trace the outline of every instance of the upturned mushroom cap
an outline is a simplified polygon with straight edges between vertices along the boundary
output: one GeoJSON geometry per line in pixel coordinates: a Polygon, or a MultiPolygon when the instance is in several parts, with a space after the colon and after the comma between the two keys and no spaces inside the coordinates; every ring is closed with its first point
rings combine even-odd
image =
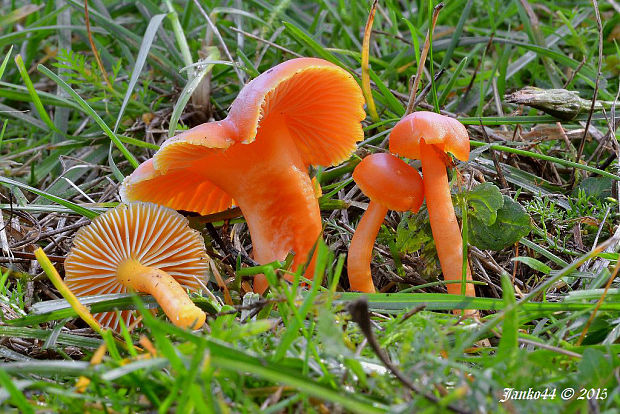
{"type": "Polygon", "coordinates": [[[224,120],[200,125],[167,140],[155,155],[152,166],[144,169],[154,170],[157,174],[143,174],[138,171],[125,179],[121,193],[124,201],[143,199],[160,203],[172,208],[196,211],[202,214],[214,213],[231,205],[227,203],[218,204],[223,199],[218,187],[211,183],[205,183],[204,172],[209,166],[204,159],[222,151],[226,152],[239,145],[243,146],[271,135],[258,133],[265,125],[283,127],[291,136],[303,165],[329,166],[338,164],[347,159],[363,136],[361,122],[365,117],[363,95],[354,78],[342,68],[321,59],[311,58],[300,58],[287,61],[265,72],[247,84],[241,91],[231,106],[228,117],[224,120]],[[162,177],[175,171],[175,180],[168,180],[162,177]],[[189,184],[197,180],[202,183],[200,187],[189,184]],[[157,194],[153,193],[146,181],[150,181],[157,194]]]}
{"type": "MultiPolygon", "coordinates": [[[[79,230],[73,242],[73,247],[65,262],[65,283],[78,296],[118,293],[125,293],[129,290],[116,277],[119,266],[131,259],[135,259],[143,265],[163,270],[179,282],[184,288],[196,291],[201,289],[201,283],[206,284],[208,277],[208,263],[203,239],[198,232],[188,227],[188,220],[173,210],[150,203],[132,203],[119,206],[106,212],[93,220],[91,224],[79,230]]],[[[93,315],[104,326],[118,330],[119,322],[115,312],[105,312],[93,315]]],[[[121,315],[128,325],[137,319],[132,311],[122,311],[121,315]]]]}
{"type": "Polygon", "coordinates": [[[205,215],[225,210],[233,206],[234,201],[230,195],[206,179],[199,168],[183,170],[177,169],[163,173],[153,167],[153,159],[149,159],[137,167],[131,175],[126,177],[120,190],[121,199],[125,202],[130,202],[136,200],[145,200],[179,210],[192,211],[205,215]]]}
{"type": "Polygon", "coordinates": [[[422,179],[416,169],[389,153],[376,153],[365,157],[355,169],[352,177],[366,196],[391,210],[400,211],[418,211],[424,199],[424,192],[422,179]]]}
{"type": "Polygon", "coordinates": [[[466,128],[457,120],[434,112],[420,111],[411,114],[403,118],[394,126],[389,138],[389,148],[391,152],[412,159],[420,159],[420,143],[422,138],[426,144],[433,145],[437,148],[447,153],[451,153],[458,159],[462,161],[468,161],[470,151],[469,138],[466,128]]]}

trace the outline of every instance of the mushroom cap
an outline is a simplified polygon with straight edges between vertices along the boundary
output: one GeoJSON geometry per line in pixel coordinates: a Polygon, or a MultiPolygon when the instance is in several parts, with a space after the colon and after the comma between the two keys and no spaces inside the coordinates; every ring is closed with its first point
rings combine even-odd
{"type": "MultiPolygon", "coordinates": [[[[142,265],[157,268],[166,272],[175,279],[185,288],[196,291],[208,281],[208,264],[204,241],[200,234],[189,227],[187,219],[175,211],[165,207],[150,203],[139,203],[122,204],[113,209],[107,211],[93,220],[91,224],[80,229],[73,241],[73,246],[64,263],[66,285],[78,296],[118,293],[125,293],[129,290],[117,280],[116,273],[119,265],[130,259],[138,260],[142,265]]],[[[119,330],[119,323],[116,312],[104,312],[93,315],[104,326],[119,330]]],[[[121,315],[128,326],[137,319],[132,311],[122,311],[121,315]]]]}
{"type": "Polygon", "coordinates": [[[122,201],[147,200],[176,209],[195,211],[203,215],[219,212],[232,206],[233,201],[230,195],[206,178],[204,171],[208,169],[210,164],[206,158],[235,146],[249,144],[267,134],[257,134],[263,125],[284,122],[304,165],[335,165],[347,159],[356,148],[356,143],[364,137],[361,122],[365,117],[363,95],[354,78],[343,69],[325,60],[313,58],[299,58],[287,61],[270,69],[251,81],[242,89],[232,105],[226,119],[199,125],[165,141],[152,160],[142,164],[124,181],[121,190],[122,201]]]}
{"type": "Polygon", "coordinates": [[[336,165],[347,159],[356,148],[356,143],[364,137],[361,122],[365,117],[363,93],[355,80],[346,70],[325,60],[314,58],[297,58],[282,63],[266,71],[251,81],[242,89],[232,105],[226,119],[216,122],[217,126],[206,128],[206,124],[200,125],[166,141],[155,156],[155,168],[164,171],[176,168],[184,168],[189,162],[208,156],[215,144],[250,143],[256,139],[258,130],[265,119],[274,116],[279,117],[286,125],[296,145],[305,164],[325,166],[336,165]],[[213,134],[219,134],[217,139],[213,139],[213,134]]]}
{"type": "Polygon", "coordinates": [[[180,210],[193,211],[205,215],[225,210],[232,207],[234,202],[230,195],[206,179],[202,174],[200,168],[177,169],[164,173],[154,168],[153,159],[149,159],[137,167],[131,175],[126,177],[120,189],[121,200],[127,203],[136,200],[147,200],[154,203],[180,210]]]}
{"type": "Polygon", "coordinates": [[[373,201],[380,203],[391,210],[400,211],[410,211],[417,212],[421,206],[424,199],[424,191],[422,179],[417,170],[400,159],[389,153],[376,153],[365,157],[355,169],[353,173],[353,178],[362,191],[373,201]]]}
{"type": "Polygon", "coordinates": [[[420,159],[420,143],[422,138],[426,144],[433,145],[446,153],[450,152],[458,159],[462,161],[468,161],[470,149],[469,138],[466,128],[458,120],[433,112],[421,111],[410,114],[403,118],[394,126],[389,138],[389,148],[391,152],[412,159],[420,159]]]}

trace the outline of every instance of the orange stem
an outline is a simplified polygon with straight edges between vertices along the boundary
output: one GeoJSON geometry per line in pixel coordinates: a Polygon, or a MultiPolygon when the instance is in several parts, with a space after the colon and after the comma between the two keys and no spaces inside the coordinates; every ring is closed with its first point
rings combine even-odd
{"type": "Polygon", "coordinates": [[[371,200],[366,211],[362,217],[352,238],[348,254],[347,271],[351,290],[369,293],[374,293],[375,289],[372,278],[370,266],[373,246],[388,209],[379,203],[371,200]]]}
{"type": "MultiPolygon", "coordinates": [[[[461,232],[457,221],[452,201],[446,170],[446,166],[441,156],[433,145],[428,145],[422,141],[420,147],[424,187],[427,206],[432,232],[445,281],[461,281],[463,261],[462,240],[461,232]]],[[[460,295],[461,289],[461,284],[447,284],[447,293],[460,295]]],[[[466,296],[476,296],[473,284],[467,283],[466,288],[466,296]]],[[[472,280],[471,271],[467,265],[467,280],[472,280]]]]}
{"type": "MultiPolygon", "coordinates": [[[[272,115],[262,120],[255,141],[249,144],[238,143],[225,151],[199,161],[211,167],[205,174],[209,180],[232,196],[245,218],[249,228],[252,241],[254,259],[261,264],[284,260],[290,251],[294,251],[293,270],[306,263],[310,252],[318,239],[322,230],[320,212],[313,185],[286,123],[276,115],[272,115]]],[[[268,285],[264,275],[256,275],[254,282],[254,292],[263,293],[268,285]]],[[[314,261],[312,260],[306,271],[305,276],[312,280],[314,272],[314,261]]]]}
{"type": "Polygon", "coordinates": [[[117,272],[117,278],[124,285],[136,291],[151,294],[156,300],[172,323],[179,327],[197,329],[204,324],[206,317],[205,313],[192,302],[183,287],[171,276],[167,273],[159,269],[142,265],[136,260],[128,260],[119,266],[117,272]]]}

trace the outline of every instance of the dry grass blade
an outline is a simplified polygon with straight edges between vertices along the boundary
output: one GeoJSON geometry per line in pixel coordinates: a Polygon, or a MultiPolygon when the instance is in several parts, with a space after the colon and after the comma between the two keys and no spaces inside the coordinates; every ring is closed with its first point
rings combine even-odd
{"type": "Polygon", "coordinates": [[[378,0],[374,0],[365,26],[361,56],[361,70],[362,90],[373,122],[379,122],[379,117],[372,93],[370,82],[369,62],[370,48],[370,39],[375,15],[378,4],[378,0]]]}
{"type": "MultiPolygon", "coordinates": [[[[235,62],[222,37],[219,31],[215,25],[198,0],[194,0],[194,2],[197,7],[218,39],[223,50],[230,62],[235,62]]],[[[244,81],[244,77],[242,73],[239,69],[236,64],[233,64],[233,68],[238,78],[240,86],[243,86],[245,82],[244,81]]]]}
{"type": "Polygon", "coordinates": [[[421,80],[427,56],[430,46],[430,39],[434,31],[439,13],[444,6],[443,2],[435,6],[433,10],[432,25],[428,30],[418,66],[415,78],[412,85],[408,102],[405,113],[407,115],[413,112],[415,104],[417,91],[421,80]]]}
{"type": "Polygon", "coordinates": [[[103,77],[105,82],[111,90],[113,88],[109,80],[107,73],[103,64],[99,53],[94,42],[90,26],[90,21],[88,7],[88,0],[84,0],[84,16],[87,34],[92,51],[100,71],[103,77]]]}

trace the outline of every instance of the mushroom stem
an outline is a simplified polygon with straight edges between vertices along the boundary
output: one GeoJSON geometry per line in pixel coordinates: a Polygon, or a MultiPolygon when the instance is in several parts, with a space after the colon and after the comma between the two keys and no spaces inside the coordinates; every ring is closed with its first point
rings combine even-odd
{"type": "Polygon", "coordinates": [[[136,291],[151,294],[162,308],[170,320],[177,326],[184,328],[188,328],[197,329],[204,324],[206,317],[205,313],[190,300],[188,295],[181,285],[172,277],[167,273],[159,269],[142,265],[136,260],[131,259],[126,261],[119,266],[117,270],[117,278],[123,285],[136,291]]]}
{"type": "Polygon", "coordinates": [[[385,206],[375,201],[371,200],[366,211],[363,215],[353,236],[348,253],[347,270],[350,286],[352,290],[368,293],[375,293],[375,288],[372,279],[370,265],[374,243],[383,221],[388,210],[385,206]]]}
{"type": "MultiPolygon", "coordinates": [[[[442,157],[432,145],[428,145],[423,140],[420,144],[420,149],[424,186],[427,206],[432,232],[445,281],[461,281],[463,261],[462,238],[452,202],[445,164],[442,157]]],[[[461,295],[461,284],[447,284],[447,293],[461,295]]],[[[473,284],[467,283],[465,292],[467,296],[476,296],[473,284]]],[[[467,264],[467,280],[472,280],[471,272],[467,264]]]]}
{"type": "MultiPolygon", "coordinates": [[[[205,173],[207,178],[231,196],[240,208],[248,225],[252,241],[254,259],[262,265],[278,260],[284,260],[290,251],[294,252],[293,270],[306,263],[310,252],[322,231],[320,211],[314,187],[284,119],[277,115],[271,115],[262,121],[255,141],[246,145],[237,145],[222,153],[204,158],[199,162],[211,165],[209,172],[205,173]]],[[[264,275],[257,275],[254,282],[254,291],[262,294],[268,285],[264,275]]],[[[314,270],[312,260],[305,273],[306,278],[313,279],[314,270]]]]}

